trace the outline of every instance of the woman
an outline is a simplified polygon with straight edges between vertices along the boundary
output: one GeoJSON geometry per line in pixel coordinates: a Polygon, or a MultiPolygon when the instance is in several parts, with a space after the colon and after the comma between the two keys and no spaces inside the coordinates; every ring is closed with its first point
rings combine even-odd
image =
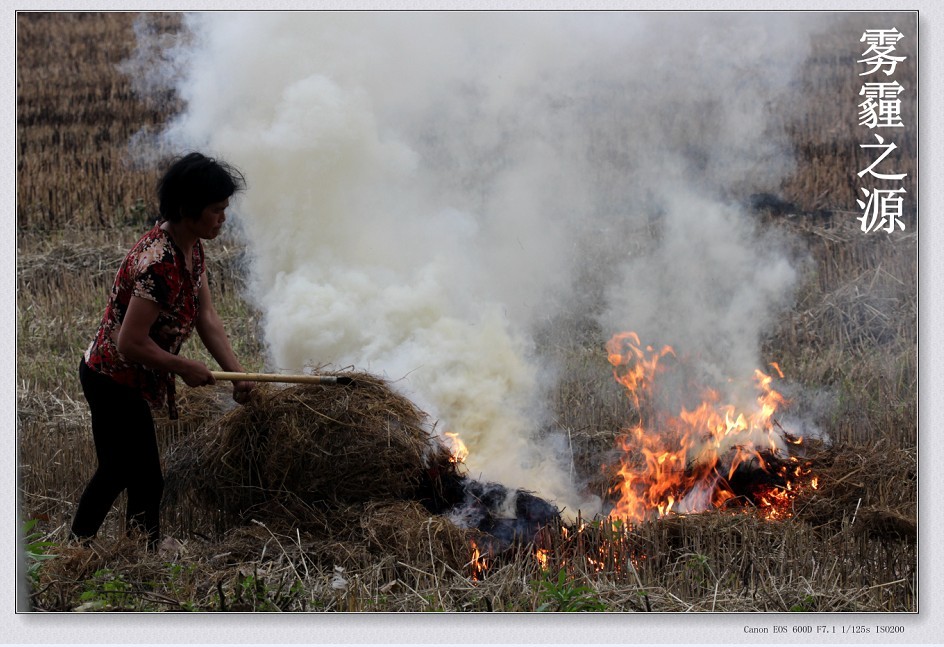
{"type": "MultiPolygon", "coordinates": [[[[160,540],[160,509],[163,481],[151,407],[168,405],[171,418],[175,418],[175,376],[179,375],[187,386],[196,387],[216,383],[205,363],[177,355],[194,328],[209,352],[225,371],[244,371],[233,351],[211,298],[207,280],[202,240],[216,238],[225,220],[230,197],[245,187],[242,175],[232,167],[196,152],[175,160],[157,185],[161,220],[136,243],[121,264],[97,334],[81,360],[78,374],[90,408],[98,468],[81,496],[71,530],[74,538],[86,541],[95,536],[114,500],[127,488],[127,530],[143,529],[152,548],[160,540]]],[[[252,388],[251,382],[234,382],[233,399],[244,402],[252,388]]]]}

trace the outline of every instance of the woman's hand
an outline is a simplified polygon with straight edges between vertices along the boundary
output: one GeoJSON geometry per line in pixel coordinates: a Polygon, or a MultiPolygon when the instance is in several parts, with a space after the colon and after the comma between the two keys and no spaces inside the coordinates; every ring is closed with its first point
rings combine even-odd
{"type": "Polygon", "coordinates": [[[255,386],[255,383],[250,381],[236,381],[233,385],[233,397],[234,401],[240,404],[246,404],[251,399],[251,393],[255,386]]]}
{"type": "Polygon", "coordinates": [[[197,387],[216,384],[216,381],[208,367],[204,364],[196,360],[192,360],[181,358],[183,360],[181,368],[177,372],[188,387],[197,387]]]}

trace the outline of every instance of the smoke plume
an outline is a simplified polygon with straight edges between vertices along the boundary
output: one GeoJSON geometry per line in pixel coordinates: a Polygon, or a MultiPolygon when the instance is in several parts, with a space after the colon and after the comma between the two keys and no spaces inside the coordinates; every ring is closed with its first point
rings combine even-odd
{"type": "Polygon", "coordinates": [[[564,313],[578,312],[609,333],[635,329],[646,344],[672,344],[680,353],[697,353],[717,376],[748,375],[758,366],[758,344],[771,312],[787,298],[795,275],[787,260],[757,235],[737,199],[756,187],[769,187],[790,168],[781,134],[769,118],[786,98],[807,48],[803,15],[764,13],[681,14],[498,12],[212,13],[187,17],[190,43],[162,49],[164,69],[180,70],[176,87],[187,108],[164,133],[174,147],[203,149],[236,165],[246,174],[250,187],[235,209],[251,255],[251,297],[265,315],[265,334],[273,368],[297,370],[309,365],[354,366],[390,377],[437,421],[437,431],[458,433],[470,450],[467,464],[474,475],[535,491],[571,511],[597,512],[600,504],[572,482],[567,444],[556,437],[542,403],[546,373],[535,347],[534,330],[564,313]]]}

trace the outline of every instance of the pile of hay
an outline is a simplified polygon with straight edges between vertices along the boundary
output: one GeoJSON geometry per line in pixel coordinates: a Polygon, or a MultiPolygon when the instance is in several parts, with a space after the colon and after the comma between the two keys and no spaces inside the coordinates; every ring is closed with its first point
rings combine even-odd
{"type": "Polygon", "coordinates": [[[418,500],[435,496],[439,481],[459,478],[448,448],[433,434],[425,414],[381,379],[367,373],[343,373],[354,379],[351,385],[299,385],[288,387],[257,386],[248,405],[237,407],[210,424],[197,430],[168,452],[166,498],[172,504],[185,498],[217,517],[220,529],[252,519],[293,519],[317,523],[318,511],[378,500],[418,500]]]}
{"type": "Polygon", "coordinates": [[[917,540],[917,460],[914,450],[889,448],[884,440],[880,440],[871,446],[855,446],[843,444],[808,447],[807,458],[818,481],[817,489],[806,488],[794,502],[795,517],[822,531],[833,531],[849,526],[856,533],[887,540],[901,540],[913,543],[917,540]]]}
{"type": "Polygon", "coordinates": [[[379,377],[363,373],[343,373],[352,379],[352,385],[259,386],[251,401],[199,427],[168,450],[166,459],[165,512],[177,515],[178,526],[195,536],[240,537],[240,530],[262,524],[275,533],[304,538],[309,559],[325,566],[383,562],[392,555],[405,564],[425,563],[434,554],[439,562],[458,572],[468,568],[473,544],[491,556],[531,542],[543,527],[561,522],[559,509],[529,492],[469,479],[429,423],[426,415],[379,377]]]}

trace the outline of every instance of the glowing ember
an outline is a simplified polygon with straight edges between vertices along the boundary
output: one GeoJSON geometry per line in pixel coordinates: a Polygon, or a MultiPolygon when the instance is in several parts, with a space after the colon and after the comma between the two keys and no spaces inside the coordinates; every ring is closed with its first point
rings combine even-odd
{"type": "MultiPolygon", "coordinates": [[[[719,392],[703,388],[700,402],[691,408],[681,407],[677,414],[667,413],[657,400],[659,379],[665,372],[663,360],[676,354],[668,345],[659,350],[642,346],[637,334],[629,332],[614,336],[607,345],[608,359],[614,367],[614,377],[627,389],[627,393],[640,415],[640,422],[627,430],[620,440],[622,455],[617,476],[620,482],[612,489],[618,499],[609,516],[614,519],[641,520],[676,513],[687,513],[751,502],[769,519],[789,516],[790,505],[802,480],[810,474],[797,459],[789,455],[788,447],[802,442],[782,428],[773,417],[786,401],[772,386],[773,378],[758,369],[753,375],[756,398],[746,411],[722,402],[719,392]]],[[[779,366],[772,364],[774,371],[782,378],[779,366]]]]}

